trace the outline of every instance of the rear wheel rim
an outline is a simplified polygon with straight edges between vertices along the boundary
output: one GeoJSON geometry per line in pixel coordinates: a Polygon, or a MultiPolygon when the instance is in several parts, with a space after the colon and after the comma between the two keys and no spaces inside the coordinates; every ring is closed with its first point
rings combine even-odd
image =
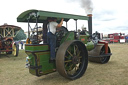
{"type": "Polygon", "coordinates": [[[78,42],[70,42],[65,44],[68,44],[64,46],[63,45],[63,50],[60,54],[60,52],[58,53],[57,51],[57,55],[59,59],[57,59],[56,63],[57,68],[59,73],[63,76],[70,79],[76,79],[82,76],[84,73],[87,67],[88,63],[88,55],[86,51],[85,53],[85,48],[78,42]],[[58,61],[63,61],[61,62],[57,62],[58,61]]]}
{"type": "Polygon", "coordinates": [[[14,44],[13,49],[13,55],[16,56],[16,46],[14,44]]]}
{"type": "Polygon", "coordinates": [[[80,70],[80,66],[84,61],[82,63],[82,57],[81,50],[78,49],[78,45],[74,44],[70,45],[72,46],[69,46],[66,52],[64,63],[65,69],[69,77],[70,76],[74,76],[76,74],[78,74],[76,73],[80,70]],[[72,47],[73,49],[73,50],[69,48],[72,47]]]}

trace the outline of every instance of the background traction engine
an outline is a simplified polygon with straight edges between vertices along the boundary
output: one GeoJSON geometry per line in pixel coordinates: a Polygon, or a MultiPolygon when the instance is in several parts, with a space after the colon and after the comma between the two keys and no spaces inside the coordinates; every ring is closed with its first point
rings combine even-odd
{"type": "Polygon", "coordinates": [[[0,53],[13,54],[14,56],[18,56],[19,49],[18,44],[13,41],[13,37],[15,37],[16,36],[18,32],[21,28],[13,25],[9,25],[5,24],[3,25],[1,25],[0,28],[0,53]]]}

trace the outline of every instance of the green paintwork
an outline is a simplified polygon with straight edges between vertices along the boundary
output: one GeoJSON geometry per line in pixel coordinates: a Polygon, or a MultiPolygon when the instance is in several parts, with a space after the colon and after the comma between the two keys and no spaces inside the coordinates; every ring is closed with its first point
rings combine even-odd
{"type": "Polygon", "coordinates": [[[83,42],[85,44],[87,44],[88,41],[87,41],[89,38],[89,33],[87,32],[85,32],[85,35],[81,35],[79,36],[79,40],[83,42]]]}
{"type": "Polygon", "coordinates": [[[39,45],[26,44],[25,46],[25,50],[28,51],[33,51],[31,52],[36,51],[44,51],[49,50],[49,46],[46,44],[37,44],[39,45]]]}
{"type": "Polygon", "coordinates": [[[74,32],[70,31],[72,32],[68,32],[62,39],[60,43],[61,44],[66,41],[73,40],[74,40],[74,32]]]}
{"type": "Polygon", "coordinates": [[[80,35],[80,36],[79,40],[83,42],[84,44],[88,44],[87,43],[88,36],[84,35],[80,35]]]}
{"type": "MultiPolygon", "coordinates": [[[[37,72],[39,76],[49,73],[54,72],[53,68],[54,70],[56,67],[55,68],[55,63],[49,63],[50,53],[49,48],[48,50],[48,45],[45,45],[42,44],[40,45],[41,44],[37,45],[28,44],[30,45],[26,45],[25,48],[26,54],[28,55],[29,59],[29,64],[32,66],[36,66],[36,64],[35,60],[37,56],[37,62],[38,60],[37,65],[37,66],[41,66],[41,68],[39,69],[37,69],[38,70],[37,72]]],[[[34,75],[38,75],[36,74],[36,69],[32,69],[30,68],[29,67],[29,72],[34,75]]]]}
{"type": "Polygon", "coordinates": [[[94,47],[94,43],[92,41],[90,42],[87,41],[89,37],[89,35],[80,35],[79,40],[83,42],[85,44],[88,51],[92,50],[94,47]]]}
{"type": "Polygon", "coordinates": [[[34,53],[38,56],[39,62],[38,62],[40,66],[41,64],[42,68],[39,70],[44,73],[40,74],[40,75],[50,73],[48,72],[53,72],[53,69],[57,68],[55,67],[55,63],[49,63],[50,55],[50,51],[46,52],[34,53]]]}
{"type": "MultiPolygon", "coordinates": [[[[35,66],[35,59],[34,55],[30,52],[26,52],[27,56],[28,54],[29,59],[30,60],[28,60],[30,65],[33,66],[35,66]]],[[[29,69],[29,72],[34,75],[36,75],[36,70],[34,69],[29,69]]]]}
{"type": "MultiPolygon", "coordinates": [[[[37,14],[38,18],[38,23],[43,23],[47,18],[48,17],[57,17],[57,21],[60,21],[62,17],[63,19],[64,17],[64,21],[68,21],[70,19],[74,19],[78,20],[76,19],[83,20],[88,20],[88,16],[84,16],[71,14],[62,13],[54,12],[45,11],[39,10],[29,10],[25,11],[18,16],[17,18],[17,22],[28,22],[27,19],[28,18],[30,18],[30,14],[33,13],[37,14]]],[[[36,18],[34,16],[33,18],[31,14],[31,18],[30,22],[34,22],[35,23],[36,22],[36,18]]]]}
{"type": "Polygon", "coordinates": [[[91,40],[91,42],[88,42],[86,45],[87,50],[90,51],[93,49],[94,49],[94,44],[91,40]]]}

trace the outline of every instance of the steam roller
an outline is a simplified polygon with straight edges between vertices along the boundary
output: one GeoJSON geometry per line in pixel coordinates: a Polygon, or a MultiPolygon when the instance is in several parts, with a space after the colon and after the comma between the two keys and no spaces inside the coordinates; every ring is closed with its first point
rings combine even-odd
{"type": "Polygon", "coordinates": [[[89,51],[88,52],[89,57],[89,61],[94,62],[100,63],[103,64],[107,63],[109,61],[111,54],[112,56],[111,52],[110,47],[109,49],[108,43],[103,41],[99,41],[99,42],[95,47],[93,50],[89,51]]]}
{"type": "Polygon", "coordinates": [[[99,33],[98,32],[92,33],[92,14],[89,14],[86,16],[75,15],[62,13],[54,12],[39,10],[27,10],[22,13],[17,17],[17,21],[20,22],[27,22],[28,24],[28,37],[25,46],[25,51],[28,56],[26,58],[26,68],[28,68],[31,74],[39,77],[40,76],[49,74],[56,71],[61,75],[66,78],[73,80],[77,79],[83,76],[88,66],[88,61],[101,63],[102,64],[106,63],[109,61],[110,57],[112,54],[107,42],[103,41],[100,37],[99,33]],[[49,21],[50,20],[47,19],[55,17],[57,18],[57,22],[60,22],[63,17],[65,24],[66,22],[66,26],[62,26],[62,27],[57,29],[56,32],[55,37],[56,35],[56,48],[54,49],[50,49],[50,45],[51,44],[47,43],[47,29],[49,21]],[[82,30],[77,29],[77,21],[79,20],[86,20],[88,23],[88,29],[87,31],[85,26],[82,30]],[[73,19],[75,21],[76,25],[76,27],[74,31],[69,31],[68,26],[67,27],[69,19],[73,19]],[[42,30],[43,30],[43,34],[42,39],[39,38],[40,34],[41,34],[38,28],[39,28],[38,23],[43,23],[42,30]],[[51,51],[52,51],[55,50],[55,52],[56,56],[55,61],[51,62],[50,57],[51,59],[51,51]],[[35,23],[35,27],[33,28],[31,28],[30,23],[35,23]]]}

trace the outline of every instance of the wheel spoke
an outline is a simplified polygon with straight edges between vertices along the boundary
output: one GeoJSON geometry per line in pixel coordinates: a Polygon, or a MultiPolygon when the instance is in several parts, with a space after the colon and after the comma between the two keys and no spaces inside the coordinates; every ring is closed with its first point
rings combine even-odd
{"type": "Polygon", "coordinates": [[[73,56],[69,50],[66,51],[70,54],[70,56],[74,57],[73,56]]]}
{"type": "Polygon", "coordinates": [[[66,63],[65,65],[65,69],[67,67],[68,63],[66,63]]]}
{"type": "Polygon", "coordinates": [[[72,70],[73,64],[69,66],[69,70],[72,70]]]}
{"type": "Polygon", "coordinates": [[[65,58],[68,58],[68,56],[65,56],[65,58]]]}
{"type": "Polygon", "coordinates": [[[76,55],[78,48],[78,46],[76,44],[74,47],[74,55],[76,55]]]}
{"type": "Polygon", "coordinates": [[[68,60],[63,62],[66,62],[64,63],[72,62],[72,60],[68,60]]]}
{"type": "Polygon", "coordinates": [[[70,65],[68,70],[67,71],[68,74],[71,74],[71,70],[72,70],[73,65],[74,64],[70,65]]]}
{"type": "Polygon", "coordinates": [[[78,56],[79,59],[83,57],[82,56],[78,56]]]}
{"type": "Polygon", "coordinates": [[[80,56],[81,51],[79,51],[77,55],[78,56],[80,56]]]}

